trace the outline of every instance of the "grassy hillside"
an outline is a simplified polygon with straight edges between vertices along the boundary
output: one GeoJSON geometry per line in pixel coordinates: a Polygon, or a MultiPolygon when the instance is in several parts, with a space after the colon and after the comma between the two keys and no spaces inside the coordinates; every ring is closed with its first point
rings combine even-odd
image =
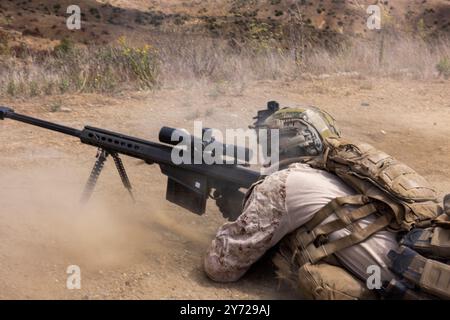
{"type": "Polygon", "coordinates": [[[0,2],[0,95],[25,96],[71,92],[114,92],[124,89],[153,89],[165,84],[204,80],[217,83],[275,79],[291,81],[335,74],[353,74],[359,77],[378,76],[426,78],[450,77],[450,0],[395,1],[329,0],[225,0],[175,1],[113,0],[107,1],[77,0],[82,12],[82,29],[70,31],[66,26],[66,8],[75,2],[71,0],[8,0],[0,2]],[[382,32],[367,30],[367,6],[377,2],[382,9],[382,32]]]}
{"type": "MultiPolygon", "coordinates": [[[[316,37],[315,41],[332,41],[337,35],[366,36],[371,32],[366,29],[367,6],[377,2],[372,0],[324,0],[320,1],[304,0],[204,0],[200,1],[112,0],[108,1],[80,0],[75,2],[71,0],[9,0],[0,2],[0,29],[8,32],[15,38],[32,38],[36,42],[44,46],[49,44],[46,40],[60,40],[67,37],[81,43],[107,43],[125,34],[132,38],[145,39],[160,33],[173,32],[188,32],[236,40],[240,42],[254,35],[258,28],[268,29],[276,35],[282,32],[282,40],[296,29],[302,28],[303,33],[316,37]],[[82,11],[83,28],[77,32],[70,31],[65,27],[66,8],[73,3],[78,4],[82,11]]],[[[421,32],[430,37],[450,33],[450,0],[398,0],[378,2],[383,9],[383,20],[385,26],[411,33],[421,32]]]]}

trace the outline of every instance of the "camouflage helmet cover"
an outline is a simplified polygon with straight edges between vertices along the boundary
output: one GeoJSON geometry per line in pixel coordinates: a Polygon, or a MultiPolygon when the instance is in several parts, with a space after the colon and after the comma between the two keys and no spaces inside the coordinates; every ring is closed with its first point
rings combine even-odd
{"type": "Polygon", "coordinates": [[[265,120],[264,126],[270,129],[279,129],[279,135],[280,139],[279,144],[280,150],[280,154],[285,157],[308,156],[315,156],[321,154],[323,150],[323,140],[330,137],[339,137],[341,132],[336,128],[334,118],[329,114],[316,107],[310,106],[306,107],[284,108],[277,111],[265,120]]]}

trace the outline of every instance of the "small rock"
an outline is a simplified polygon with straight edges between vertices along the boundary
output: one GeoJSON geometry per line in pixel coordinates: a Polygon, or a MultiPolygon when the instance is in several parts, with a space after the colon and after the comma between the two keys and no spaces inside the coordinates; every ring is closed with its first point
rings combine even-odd
{"type": "Polygon", "coordinates": [[[321,74],[320,76],[319,74],[319,79],[327,79],[331,77],[331,75],[329,74],[321,74]]]}
{"type": "Polygon", "coordinates": [[[362,101],[361,106],[367,107],[371,105],[367,102],[363,102],[362,101]]]}
{"type": "Polygon", "coordinates": [[[382,130],[379,131],[384,135],[386,134],[386,131],[382,130]]]}
{"type": "Polygon", "coordinates": [[[67,107],[61,107],[59,110],[62,112],[70,112],[73,110],[67,107]]]}

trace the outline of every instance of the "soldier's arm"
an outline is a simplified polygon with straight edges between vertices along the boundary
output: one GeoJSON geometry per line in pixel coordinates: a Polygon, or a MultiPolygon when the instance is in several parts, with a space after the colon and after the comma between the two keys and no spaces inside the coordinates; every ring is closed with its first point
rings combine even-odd
{"type": "Polygon", "coordinates": [[[287,173],[282,171],[265,179],[265,181],[255,187],[252,193],[247,201],[242,214],[236,221],[224,224],[219,230],[208,251],[204,263],[205,270],[209,277],[215,281],[226,282],[235,281],[242,277],[252,264],[258,260],[263,254],[280,240],[285,234],[286,217],[285,200],[285,184],[287,173]]]}

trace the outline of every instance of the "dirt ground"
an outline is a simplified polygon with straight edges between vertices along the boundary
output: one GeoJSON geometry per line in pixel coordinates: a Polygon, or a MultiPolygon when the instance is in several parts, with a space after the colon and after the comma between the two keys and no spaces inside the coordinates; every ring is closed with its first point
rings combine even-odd
{"type": "MultiPolygon", "coordinates": [[[[164,201],[165,179],[157,166],[148,166],[135,159],[123,157],[138,201],[132,203],[123,189],[112,163],[108,163],[100,178],[91,203],[82,209],[76,204],[93,164],[96,150],[70,137],[8,120],[0,123],[0,299],[56,299],[296,299],[297,294],[276,280],[270,262],[266,260],[258,264],[239,282],[228,284],[217,284],[207,279],[202,270],[202,257],[217,229],[224,221],[213,202],[208,203],[207,215],[197,216],[164,201]],[[67,290],[66,284],[68,265],[77,265],[81,267],[82,285],[81,290],[67,290]]],[[[313,104],[326,110],[336,117],[344,135],[369,142],[404,161],[432,182],[441,196],[450,191],[450,82],[437,80],[429,82],[330,77],[323,79],[291,83],[271,82],[247,83],[185,84],[181,87],[164,88],[151,93],[134,92],[108,96],[92,94],[39,97],[25,100],[4,98],[1,103],[23,113],[79,128],[88,124],[156,141],[160,126],[192,128],[195,119],[202,119],[205,126],[222,129],[246,127],[257,110],[263,108],[268,100],[277,100],[284,106],[313,104]]]]}

